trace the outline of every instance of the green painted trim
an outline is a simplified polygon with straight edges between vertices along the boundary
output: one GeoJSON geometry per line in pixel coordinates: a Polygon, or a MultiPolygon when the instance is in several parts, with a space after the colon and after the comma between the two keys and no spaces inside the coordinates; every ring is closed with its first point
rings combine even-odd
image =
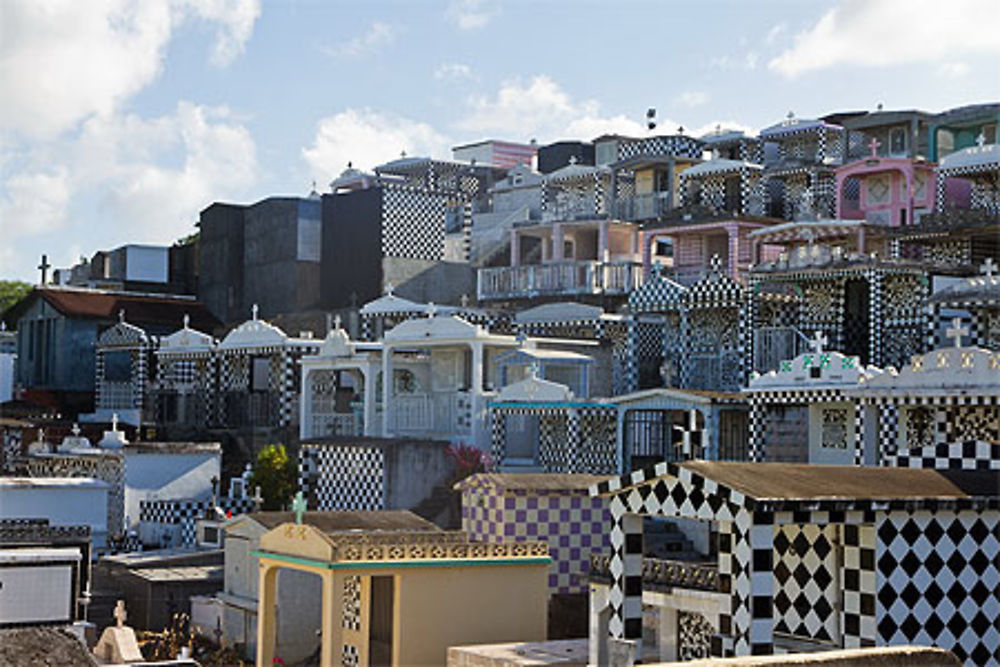
{"type": "Polygon", "coordinates": [[[495,565],[552,564],[549,556],[513,559],[461,559],[382,561],[336,562],[327,562],[283,554],[254,550],[251,555],[261,558],[265,558],[323,569],[334,570],[358,570],[426,567],[461,567],[495,565]]]}

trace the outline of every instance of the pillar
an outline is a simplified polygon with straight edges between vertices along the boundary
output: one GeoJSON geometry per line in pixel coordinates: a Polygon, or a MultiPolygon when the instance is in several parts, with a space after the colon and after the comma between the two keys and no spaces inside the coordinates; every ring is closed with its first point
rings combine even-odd
{"type": "MultiPolygon", "coordinates": [[[[630,640],[640,643],[642,636],[642,572],[643,528],[642,515],[623,513],[618,514],[613,507],[612,511],[615,515],[610,537],[612,551],[611,570],[614,574],[609,596],[609,605],[611,609],[611,617],[609,621],[609,633],[613,638],[630,640]]],[[[641,650],[637,649],[636,654],[641,656],[641,650]]],[[[614,498],[615,502],[620,504],[621,500],[614,498]]]]}
{"type": "Polygon", "coordinates": [[[300,377],[300,401],[299,405],[300,435],[300,439],[305,439],[312,436],[311,427],[306,425],[311,423],[311,394],[308,390],[307,380],[312,371],[307,367],[303,367],[300,377]]]}
{"type": "Polygon", "coordinates": [[[749,439],[748,450],[749,460],[753,462],[761,462],[766,460],[766,452],[764,440],[765,410],[760,398],[751,394],[750,398],[749,431],[749,439]]]}
{"type": "Polygon", "coordinates": [[[561,262],[564,258],[564,250],[563,229],[561,224],[556,223],[552,225],[552,251],[551,258],[553,262],[561,262]]]}
{"type": "Polygon", "coordinates": [[[510,261],[509,263],[512,268],[520,265],[520,259],[521,255],[520,248],[520,237],[515,229],[510,229],[510,261]]]}
{"type": "Polygon", "coordinates": [[[382,366],[382,404],[383,408],[382,421],[382,437],[388,437],[391,433],[390,423],[391,400],[393,380],[392,371],[392,348],[383,343],[382,366]]]}
{"type": "Polygon", "coordinates": [[[334,616],[339,620],[339,614],[335,614],[335,608],[339,599],[334,594],[334,571],[326,571],[322,575],[321,628],[321,644],[320,667],[335,666],[336,650],[339,645],[334,635],[336,631],[334,616]]]}
{"type": "Polygon", "coordinates": [[[566,460],[563,472],[576,474],[584,472],[581,468],[581,459],[583,443],[581,438],[580,419],[579,411],[574,408],[569,408],[567,416],[566,450],[565,453],[566,460]]]}
{"type": "Polygon", "coordinates": [[[609,238],[609,224],[607,220],[603,220],[599,222],[598,230],[597,249],[597,261],[604,263],[610,261],[609,238]]]}
{"type": "Polygon", "coordinates": [[[259,578],[256,665],[272,665],[275,655],[277,633],[276,616],[277,594],[277,576],[279,568],[275,566],[264,562],[259,562],[259,578]]]}
{"type": "Polygon", "coordinates": [[[474,446],[484,451],[488,451],[488,445],[484,436],[484,405],[483,389],[484,375],[483,371],[484,361],[484,348],[481,342],[470,343],[472,353],[471,384],[470,388],[472,409],[471,422],[471,435],[474,446]]]}
{"type": "Polygon", "coordinates": [[[660,607],[660,613],[658,633],[659,660],[666,663],[674,662],[679,660],[679,649],[678,634],[679,630],[678,621],[678,610],[670,607],[660,607]]]}
{"type": "Polygon", "coordinates": [[[375,398],[377,369],[372,365],[361,368],[361,373],[363,384],[364,395],[363,402],[363,414],[364,424],[363,429],[364,435],[370,437],[376,435],[375,414],[375,398]]]}

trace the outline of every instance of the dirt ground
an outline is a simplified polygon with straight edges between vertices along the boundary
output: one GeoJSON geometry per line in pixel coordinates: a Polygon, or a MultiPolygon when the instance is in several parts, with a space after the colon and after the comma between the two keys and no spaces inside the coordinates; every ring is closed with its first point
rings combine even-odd
{"type": "Polygon", "coordinates": [[[93,659],[83,644],[73,635],[63,630],[39,627],[0,630],[0,665],[15,667],[96,667],[98,663],[93,659]]]}

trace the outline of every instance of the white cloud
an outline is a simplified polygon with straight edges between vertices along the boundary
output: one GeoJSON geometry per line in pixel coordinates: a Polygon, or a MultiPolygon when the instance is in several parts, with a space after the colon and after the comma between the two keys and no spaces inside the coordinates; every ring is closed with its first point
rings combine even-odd
{"type": "Polygon", "coordinates": [[[451,141],[428,124],[393,114],[369,109],[348,109],[319,121],[312,146],[303,149],[302,153],[314,176],[320,183],[332,180],[351,162],[355,168],[368,169],[398,157],[404,151],[409,155],[448,157],[451,141]]]}
{"type": "Polygon", "coordinates": [[[35,255],[24,249],[50,243],[49,257],[61,256],[59,249],[74,245],[90,253],[101,245],[128,242],[168,243],[191,231],[200,210],[213,200],[246,196],[257,175],[256,148],[247,128],[234,120],[226,108],[203,107],[182,100],[171,114],[147,120],[132,114],[97,115],[87,121],[77,136],[38,145],[20,157],[24,168],[0,184],[0,247],[16,249],[16,254],[0,253],[0,269],[21,265],[35,255]]]}
{"type": "MultiPolygon", "coordinates": [[[[620,114],[608,116],[602,114],[599,104],[593,100],[575,100],[552,79],[545,75],[538,75],[525,82],[520,79],[513,79],[502,84],[495,96],[473,96],[467,102],[470,112],[456,124],[459,129],[478,134],[496,134],[512,140],[524,140],[535,138],[542,142],[563,139],[590,139],[600,134],[613,132],[635,135],[645,134],[645,124],[620,114]]],[[[661,119],[661,125],[668,127],[677,126],[667,119],[661,119]]]]}
{"type": "Polygon", "coordinates": [[[764,40],[765,44],[770,45],[775,43],[781,35],[785,33],[787,29],[787,23],[781,22],[772,27],[768,32],[764,40]]]}
{"type": "Polygon", "coordinates": [[[261,16],[261,0],[184,0],[184,4],[195,16],[218,24],[216,38],[211,59],[213,64],[220,67],[228,65],[243,53],[246,43],[252,34],[255,22],[261,16]]]}
{"type": "Polygon", "coordinates": [[[947,78],[960,78],[965,76],[970,72],[970,68],[968,64],[964,62],[952,61],[954,62],[945,62],[938,66],[937,71],[939,74],[947,78]]]}
{"type": "Polygon", "coordinates": [[[475,79],[477,78],[471,67],[465,64],[459,63],[443,63],[435,69],[433,75],[436,80],[456,79],[475,79]]]}
{"type": "Polygon", "coordinates": [[[51,2],[4,0],[0,32],[0,89],[5,97],[0,107],[0,128],[38,138],[52,138],[93,114],[108,114],[155,79],[162,69],[165,48],[177,24],[192,16],[219,24],[219,31],[211,60],[220,65],[228,62],[241,52],[260,10],[258,0],[212,0],[208,2],[189,0],[87,0],[55,0],[51,2]]]}
{"type": "Polygon", "coordinates": [[[710,96],[703,91],[686,91],[678,95],[675,101],[680,104],[687,107],[694,107],[703,105],[709,101],[710,96]]]}
{"type": "Polygon", "coordinates": [[[934,0],[840,0],[837,5],[821,16],[815,24],[795,36],[794,45],[767,63],[771,69],[790,77],[810,71],[841,65],[870,66],[886,66],[919,63],[935,63],[958,56],[975,53],[1000,54],[1000,40],[988,22],[996,11],[996,0],[953,0],[943,13],[940,3],[934,0]]]}
{"type": "Polygon", "coordinates": [[[383,22],[373,21],[366,32],[332,49],[331,54],[346,57],[360,57],[370,55],[391,44],[395,41],[397,30],[392,26],[383,22]]]}
{"type": "Polygon", "coordinates": [[[472,30],[484,28],[500,11],[496,4],[496,0],[487,1],[483,0],[452,0],[445,12],[445,19],[462,30],[472,30]]]}
{"type": "Polygon", "coordinates": [[[755,70],[759,62],[759,56],[757,52],[753,51],[748,51],[740,55],[727,55],[715,56],[709,60],[709,66],[715,69],[726,70],[755,70]]]}

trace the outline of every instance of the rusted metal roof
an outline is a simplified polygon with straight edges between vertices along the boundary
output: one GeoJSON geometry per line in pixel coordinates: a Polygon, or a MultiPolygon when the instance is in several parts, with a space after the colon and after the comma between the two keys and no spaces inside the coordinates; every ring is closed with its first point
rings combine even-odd
{"type": "Polygon", "coordinates": [[[37,287],[10,311],[19,314],[38,298],[43,298],[55,309],[66,316],[109,320],[116,319],[120,311],[124,310],[127,321],[137,325],[175,325],[177,329],[181,328],[185,314],[189,315],[191,326],[201,330],[212,330],[220,324],[204,305],[192,298],[139,294],[59,287],[37,287]]]}

